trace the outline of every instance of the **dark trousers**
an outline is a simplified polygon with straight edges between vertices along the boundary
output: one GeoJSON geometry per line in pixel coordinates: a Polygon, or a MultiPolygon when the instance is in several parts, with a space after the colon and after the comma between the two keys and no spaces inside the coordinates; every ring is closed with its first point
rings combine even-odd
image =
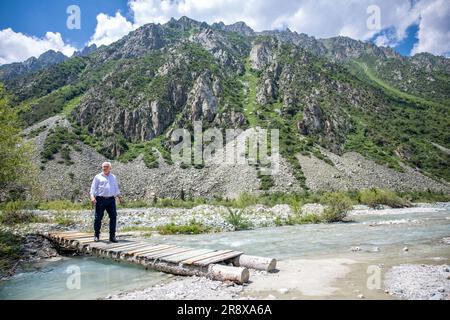
{"type": "Polygon", "coordinates": [[[100,233],[102,220],[104,215],[104,211],[106,210],[108,214],[110,222],[109,226],[110,234],[110,238],[115,237],[116,225],[116,220],[117,216],[115,198],[113,197],[110,198],[96,197],[95,214],[94,226],[95,236],[99,237],[100,233]]]}

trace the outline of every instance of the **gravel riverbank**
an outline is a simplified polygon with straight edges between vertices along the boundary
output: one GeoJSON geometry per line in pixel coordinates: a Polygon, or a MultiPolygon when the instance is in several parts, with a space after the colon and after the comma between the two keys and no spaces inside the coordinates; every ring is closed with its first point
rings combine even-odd
{"type": "Polygon", "coordinates": [[[215,281],[210,279],[194,276],[192,277],[174,277],[174,280],[164,284],[160,284],[141,290],[126,292],[114,295],[109,295],[104,299],[119,300],[217,300],[246,299],[252,299],[249,297],[240,297],[240,296],[245,286],[227,282],[215,281]]]}
{"type": "Polygon", "coordinates": [[[395,266],[390,270],[388,271],[385,277],[385,287],[388,292],[403,299],[414,300],[450,300],[450,267],[447,265],[427,265],[423,264],[419,265],[411,264],[407,264],[403,265],[395,266]]]}

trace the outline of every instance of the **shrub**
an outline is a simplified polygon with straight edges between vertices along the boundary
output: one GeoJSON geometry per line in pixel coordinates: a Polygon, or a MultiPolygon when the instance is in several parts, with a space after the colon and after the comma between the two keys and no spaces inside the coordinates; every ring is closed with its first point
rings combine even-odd
{"type": "Polygon", "coordinates": [[[348,211],[352,209],[353,202],[345,193],[335,192],[331,192],[329,193],[325,193],[321,198],[321,203],[328,206],[321,215],[321,219],[326,222],[338,222],[343,220],[346,216],[348,211]]]}
{"type": "Polygon", "coordinates": [[[246,219],[243,216],[241,210],[237,210],[229,208],[227,208],[228,214],[225,218],[226,222],[227,222],[233,226],[234,230],[234,231],[243,230],[249,229],[251,227],[251,223],[246,219]]]}
{"type": "Polygon", "coordinates": [[[360,191],[359,195],[359,199],[360,203],[368,205],[370,207],[375,208],[381,205],[386,205],[390,207],[397,208],[408,206],[411,204],[406,200],[400,197],[393,192],[385,189],[374,189],[366,190],[368,189],[360,191]]]}
{"type": "Polygon", "coordinates": [[[307,213],[309,214],[303,214],[299,216],[298,224],[311,224],[320,223],[321,221],[321,217],[317,215],[312,213],[307,213]]]}
{"type": "Polygon", "coordinates": [[[7,272],[14,264],[17,261],[21,258],[21,250],[24,239],[20,236],[6,231],[0,230],[0,278],[8,274],[7,272]]]}

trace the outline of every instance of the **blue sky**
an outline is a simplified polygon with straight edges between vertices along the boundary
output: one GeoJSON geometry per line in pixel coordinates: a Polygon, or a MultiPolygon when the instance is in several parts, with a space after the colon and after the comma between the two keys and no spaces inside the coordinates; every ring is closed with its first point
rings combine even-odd
{"type": "Polygon", "coordinates": [[[96,18],[98,14],[102,12],[113,16],[119,10],[124,16],[130,16],[126,0],[24,0],[0,1],[0,30],[8,28],[12,28],[14,31],[41,38],[49,31],[55,32],[59,32],[65,42],[79,48],[83,47],[94,33],[97,22],[96,18]],[[70,30],[66,27],[66,23],[68,16],[66,10],[69,5],[78,5],[81,10],[81,30],[74,29],[70,30]]]}
{"type": "Polygon", "coordinates": [[[341,35],[365,41],[372,41],[378,45],[391,46],[404,56],[424,51],[447,56],[450,52],[450,0],[361,0],[357,1],[345,0],[337,1],[315,0],[212,0],[208,1],[202,0],[15,0],[0,2],[0,64],[22,61],[31,56],[37,56],[51,48],[69,55],[75,50],[79,50],[88,44],[107,45],[121,38],[129,32],[146,23],[164,23],[172,17],[178,18],[184,15],[200,21],[233,23],[237,21],[244,21],[256,31],[285,27],[320,38],[324,38],[341,35]],[[81,30],[68,29],[66,23],[68,16],[66,10],[69,5],[78,5],[81,10],[81,30]],[[380,28],[372,31],[367,25],[369,7],[374,5],[379,9],[380,28]]]}

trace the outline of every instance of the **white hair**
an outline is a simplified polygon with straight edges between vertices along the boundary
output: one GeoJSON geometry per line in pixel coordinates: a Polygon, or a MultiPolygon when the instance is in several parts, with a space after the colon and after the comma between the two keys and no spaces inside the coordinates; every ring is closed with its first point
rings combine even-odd
{"type": "Polygon", "coordinates": [[[112,166],[110,162],[103,162],[102,165],[102,167],[106,166],[110,166],[108,167],[112,168],[112,166]]]}

